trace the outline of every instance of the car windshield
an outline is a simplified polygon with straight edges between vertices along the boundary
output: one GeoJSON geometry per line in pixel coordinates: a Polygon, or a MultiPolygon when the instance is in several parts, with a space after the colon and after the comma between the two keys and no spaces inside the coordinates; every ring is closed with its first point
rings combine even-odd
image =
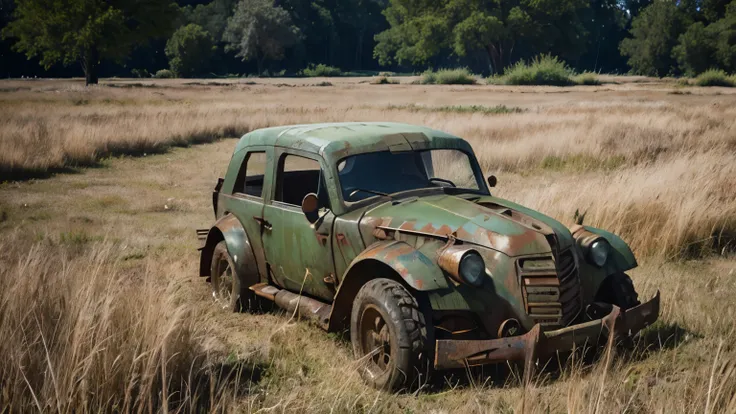
{"type": "Polygon", "coordinates": [[[470,159],[464,152],[453,149],[437,149],[433,150],[394,153],[388,152],[365,153],[348,157],[340,161],[337,166],[344,201],[354,202],[382,193],[387,194],[410,190],[435,187],[454,188],[479,191],[482,178],[475,176],[470,159]]]}

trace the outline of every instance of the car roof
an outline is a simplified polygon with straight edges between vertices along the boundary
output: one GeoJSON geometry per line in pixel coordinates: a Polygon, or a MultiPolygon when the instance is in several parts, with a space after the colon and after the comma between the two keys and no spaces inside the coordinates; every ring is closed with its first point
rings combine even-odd
{"type": "Polygon", "coordinates": [[[328,123],[293,125],[266,128],[253,131],[243,136],[236,147],[236,152],[248,147],[261,146],[276,146],[297,149],[321,155],[328,160],[337,160],[353,154],[382,151],[407,151],[438,148],[452,148],[472,152],[469,144],[463,139],[444,132],[425,127],[401,123],[381,122],[344,122],[342,123],[328,123]]]}

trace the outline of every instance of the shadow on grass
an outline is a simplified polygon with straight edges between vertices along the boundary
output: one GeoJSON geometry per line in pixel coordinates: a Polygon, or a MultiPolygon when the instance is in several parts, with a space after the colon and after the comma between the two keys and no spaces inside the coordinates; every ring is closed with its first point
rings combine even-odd
{"type": "Polygon", "coordinates": [[[668,322],[658,321],[642,332],[635,343],[635,347],[630,353],[633,359],[644,359],[652,353],[664,350],[673,349],[690,340],[702,338],[702,335],[685,329],[676,322],[668,322]]]}
{"type": "Polygon", "coordinates": [[[224,408],[219,405],[250,394],[255,386],[260,382],[267,370],[267,365],[253,362],[248,360],[229,358],[224,361],[210,365],[191,375],[189,385],[178,393],[171,394],[169,398],[169,407],[180,407],[189,412],[209,412],[224,408]]]}

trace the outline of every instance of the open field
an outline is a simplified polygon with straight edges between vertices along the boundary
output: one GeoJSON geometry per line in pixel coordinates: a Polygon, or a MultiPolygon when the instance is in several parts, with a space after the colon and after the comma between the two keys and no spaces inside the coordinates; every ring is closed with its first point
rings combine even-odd
{"type": "Polygon", "coordinates": [[[726,88],[679,88],[674,82],[637,78],[609,78],[604,85],[575,87],[435,86],[408,85],[412,78],[399,78],[401,85],[371,85],[366,78],[200,81],[103,81],[112,85],[86,89],[71,81],[0,81],[0,180],[23,179],[0,185],[0,377],[0,412],[34,409],[63,412],[114,410],[151,411],[207,409],[248,412],[654,412],[736,412],[736,256],[736,91],[726,88]],[[642,266],[631,273],[641,296],[650,297],[659,287],[663,298],[662,321],[645,332],[635,353],[603,358],[592,367],[567,366],[560,375],[545,375],[525,388],[512,378],[505,384],[495,376],[473,376],[472,382],[431,388],[414,395],[389,395],[365,388],[354,371],[348,342],[281,314],[228,314],[211,303],[206,282],[198,278],[195,229],[211,222],[210,190],[229,160],[235,140],[226,139],[260,127],[282,124],[346,120],[385,120],[427,125],[463,136],[472,143],[486,172],[499,176],[498,195],[540,210],[571,225],[575,210],[587,211],[586,223],[617,232],[634,247],[642,266]]]}

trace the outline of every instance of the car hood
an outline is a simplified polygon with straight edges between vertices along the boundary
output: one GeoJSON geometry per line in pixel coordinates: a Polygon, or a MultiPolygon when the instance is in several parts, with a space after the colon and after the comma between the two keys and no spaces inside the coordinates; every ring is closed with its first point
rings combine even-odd
{"type": "Polygon", "coordinates": [[[486,196],[470,200],[457,196],[442,194],[408,198],[384,203],[366,211],[361,223],[365,226],[402,231],[411,234],[446,237],[451,234],[460,240],[489,248],[503,253],[509,256],[516,256],[547,253],[551,252],[554,246],[560,250],[570,247],[573,239],[568,229],[561,223],[536,211],[497,197],[486,196]]]}

